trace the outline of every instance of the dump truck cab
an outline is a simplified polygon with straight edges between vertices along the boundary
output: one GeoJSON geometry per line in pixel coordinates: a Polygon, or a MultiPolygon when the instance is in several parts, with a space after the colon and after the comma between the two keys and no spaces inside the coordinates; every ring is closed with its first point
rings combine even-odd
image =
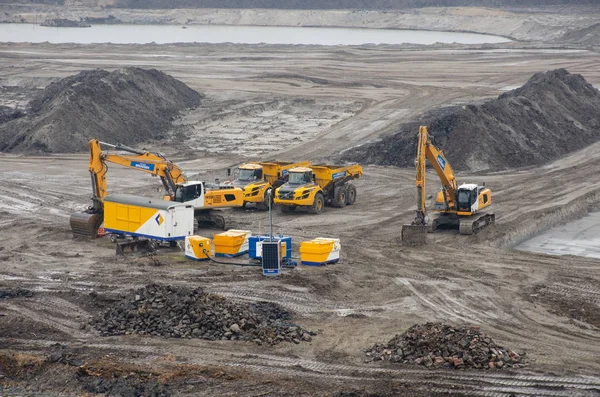
{"type": "Polygon", "coordinates": [[[237,176],[233,182],[233,185],[242,189],[244,193],[244,206],[249,203],[254,203],[258,209],[268,209],[269,198],[273,200],[273,191],[288,180],[288,170],[298,166],[306,166],[310,164],[309,162],[298,162],[266,161],[268,162],[247,163],[240,165],[237,170],[237,176]]]}
{"type": "Polygon", "coordinates": [[[348,166],[328,165],[316,165],[309,167],[296,167],[289,170],[288,181],[276,190],[274,202],[280,206],[282,212],[292,212],[299,208],[306,208],[310,213],[317,214],[322,212],[325,205],[329,205],[339,208],[354,204],[356,197],[356,188],[350,181],[362,176],[362,167],[357,164],[348,166]]]}

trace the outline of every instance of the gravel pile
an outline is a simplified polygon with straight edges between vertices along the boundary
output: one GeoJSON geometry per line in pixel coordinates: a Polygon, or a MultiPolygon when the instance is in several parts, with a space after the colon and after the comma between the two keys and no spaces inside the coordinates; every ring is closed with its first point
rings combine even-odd
{"type": "Polygon", "coordinates": [[[209,340],[232,340],[253,341],[258,344],[274,345],[283,342],[292,342],[297,344],[303,341],[311,341],[314,334],[290,322],[292,318],[290,314],[277,305],[265,302],[253,304],[242,304],[229,301],[223,297],[206,293],[201,288],[193,289],[152,284],[133,292],[111,307],[91,320],[91,325],[104,336],[112,335],[133,334],[160,336],[170,338],[197,338],[209,340]]]}
{"type": "Polygon", "coordinates": [[[35,294],[31,291],[26,289],[17,288],[14,288],[10,289],[6,289],[4,290],[0,289],[0,299],[8,299],[22,297],[31,297],[35,294]]]}
{"type": "Polygon", "coordinates": [[[425,366],[429,368],[469,368],[482,369],[505,368],[519,368],[525,366],[525,355],[517,353],[510,349],[498,345],[488,336],[480,331],[479,327],[468,327],[462,328],[440,323],[427,323],[423,325],[414,325],[401,335],[397,335],[386,344],[377,344],[367,351],[367,361],[387,361],[399,363],[407,363],[425,366]]]}

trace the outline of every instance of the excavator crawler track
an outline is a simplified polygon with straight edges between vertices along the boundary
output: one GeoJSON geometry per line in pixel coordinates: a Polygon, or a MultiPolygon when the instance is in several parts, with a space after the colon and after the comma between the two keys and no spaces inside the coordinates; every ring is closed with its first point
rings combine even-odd
{"type": "Polygon", "coordinates": [[[459,230],[460,235],[471,235],[477,233],[483,229],[495,223],[495,213],[483,213],[479,214],[460,219],[459,230]]]}
{"type": "Polygon", "coordinates": [[[70,220],[70,224],[73,235],[75,238],[92,239],[98,237],[98,231],[103,222],[103,213],[98,213],[76,212],[71,215],[70,220]]]}

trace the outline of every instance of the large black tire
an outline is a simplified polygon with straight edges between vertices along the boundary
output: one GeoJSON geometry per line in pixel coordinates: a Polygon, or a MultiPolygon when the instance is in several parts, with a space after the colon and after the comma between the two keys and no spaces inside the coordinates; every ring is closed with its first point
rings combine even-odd
{"type": "Polygon", "coordinates": [[[273,205],[273,189],[271,188],[267,188],[264,193],[263,197],[263,201],[262,203],[258,203],[256,204],[256,208],[260,210],[268,210],[269,208],[269,196],[271,201],[271,205],[273,205]],[[270,196],[269,192],[271,192],[270,196]]]}
{"type": "Polygon", "coordinates": [[[346,203],[347,205],[351,205],[355,204],[357,191],[355,185],[351,184],[347,185],[346,199],[346,203]]]}
{"type": "Polygon", "coordinates": [[[342,208],[346,206],[347,200],[347,193],[346,186],[340,186],[335,188],[334,194],[334,198],[331,204],[333,207],[342,208]]]}
{"type": "Polygon", "coordinates": [[[325,204],[325,200],[323,195],[321,192],[317,192],[315,196],[312,206],[309,207],[308,212],[312,214],[320,214],[323,210],[325,204]]]}
{"type": "Polygon", "coordinates": [[[281,205],[280,208],[281,213],[287,214],[288,213],[292,213],[296,211],[297,207],[293,206],[291,206],[281,205]]]}

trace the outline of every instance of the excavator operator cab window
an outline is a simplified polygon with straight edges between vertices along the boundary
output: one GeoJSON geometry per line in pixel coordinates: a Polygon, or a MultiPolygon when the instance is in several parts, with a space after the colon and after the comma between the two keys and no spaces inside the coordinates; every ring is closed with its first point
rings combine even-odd
{"type": "Polygon", "coordinates": [[[201,196],[202,194],[202,184],[195,184],[197,185],[179,186],[177,187],[175,195],[175,201],[180,202],[185,202],[193,200],[201,196]]]}
{"type": "Polygon", "coordinates": [[[262,179],[262,170],[260,169],[240,169],[239,177],[238,178],[240,181],[249,182],[260,180],[262,179]]]}
{"type": "Polygon", "coordinates": [[[475,191],[462,189],[458,191],[458,209],[461,210],[471,211],[471,206],[475,201],[477,196],[475,191]]]}

